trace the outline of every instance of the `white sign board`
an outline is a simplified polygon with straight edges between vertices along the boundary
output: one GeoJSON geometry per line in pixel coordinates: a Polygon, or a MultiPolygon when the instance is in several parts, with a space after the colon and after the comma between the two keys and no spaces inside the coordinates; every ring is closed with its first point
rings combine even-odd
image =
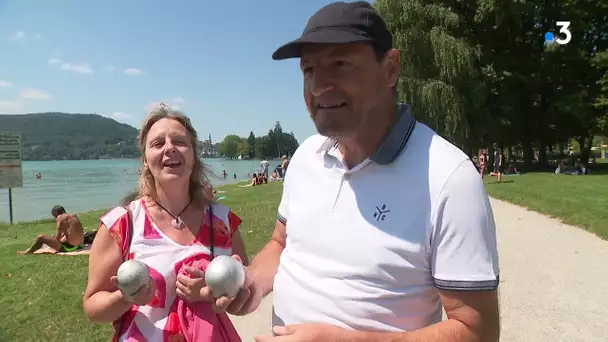
{"type": "Polygon", "coordinates": [[[20,133],[12,132],[0,132],[0,188],[15,188],[23,186],[22,162],[21,157],[21,137],[20,133]]]}

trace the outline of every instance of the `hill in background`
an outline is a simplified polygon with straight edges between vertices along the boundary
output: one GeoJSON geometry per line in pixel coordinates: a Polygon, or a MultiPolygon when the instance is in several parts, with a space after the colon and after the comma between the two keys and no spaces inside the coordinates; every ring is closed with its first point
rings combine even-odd
{"type": "Polygon", "coordinates": [[[22,160],[46,160],[132,158],[139,156],[137,141],[138,130],[131,126],[120,123],[112,119],[95,114],[38,113],[21,115],[0,115],[0,131],[17,131],[22,133],[22,160]]]}

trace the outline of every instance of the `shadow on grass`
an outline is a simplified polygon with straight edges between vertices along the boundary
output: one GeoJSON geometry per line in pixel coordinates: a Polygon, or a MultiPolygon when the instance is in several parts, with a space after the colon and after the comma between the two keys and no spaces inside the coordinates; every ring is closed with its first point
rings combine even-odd
{"type": "Polygon", "coordinates": [[[589,166],[589,167],[591,171],[591,175],[608,175],[608,163],[597,163],[589,166]]]}
{"type": "Polygon", "coordinates": [[[1,328],[0,329],[0,341],[9,341],[9,337],[8,332],[1,328]]]}

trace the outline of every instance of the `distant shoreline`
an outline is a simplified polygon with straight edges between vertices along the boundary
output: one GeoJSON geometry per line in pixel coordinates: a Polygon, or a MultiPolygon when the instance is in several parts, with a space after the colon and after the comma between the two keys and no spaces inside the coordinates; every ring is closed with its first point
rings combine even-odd
{"type": "MultiPolygon", "coordinates": [[[[12,190],[13,217],[15,222],[25,222],[48,218],[50,209],[53,205],[60,204],[70,211],[77,212],[84,212],[114,205],[127,193],[137,186],[139,176],[138,172],[141,168],[141,158],[122,158],[120,159],[71,160],[50,160],[46,161],[27,160],[22,163],[23,186],[12,190]],[[35,177],[40,172],[41,178],[35,177]]],[[[260,160],[227,160],[219,158],[210,158],[202,160],[205,167],[207,178],[214,187],[237,183],[245,180],[249,181],[251,173],[260,168],[260,160]],[[227,172],[227,177],[223,178],[223,171],[227,172]]],[[[8,189],[0,189],[0,221],[5,222],[9,221],[8,198],[8,189]]],[[[280,163],[271,161],[272,166],[280,163]]]]}

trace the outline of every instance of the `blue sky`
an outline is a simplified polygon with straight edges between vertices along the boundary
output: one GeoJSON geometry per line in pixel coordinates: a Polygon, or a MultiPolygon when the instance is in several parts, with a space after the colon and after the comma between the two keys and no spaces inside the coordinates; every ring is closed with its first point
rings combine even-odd
{"type": "Polygon", "coordinates": [[[285,130],[292,131],[300,142],[316,131],[307,113],[302,94],[302,79],[297,60],[273,61],[270,56],[278,46],[300,35],[309,17],[317,10],[332,1],[314,0],[254,0],[210,1],[111,0],[97,1],[57,0],[0,0],[0,113],[11,114],[52,111],[75,113],[97,113],[138,127],[151,104],[165,101],[185,112],[191,118],[202,139],[211,134],[215,142],[230,134],[247,135],[252,129],[256,135],[264,135],[279,120],[285,130]]]}

